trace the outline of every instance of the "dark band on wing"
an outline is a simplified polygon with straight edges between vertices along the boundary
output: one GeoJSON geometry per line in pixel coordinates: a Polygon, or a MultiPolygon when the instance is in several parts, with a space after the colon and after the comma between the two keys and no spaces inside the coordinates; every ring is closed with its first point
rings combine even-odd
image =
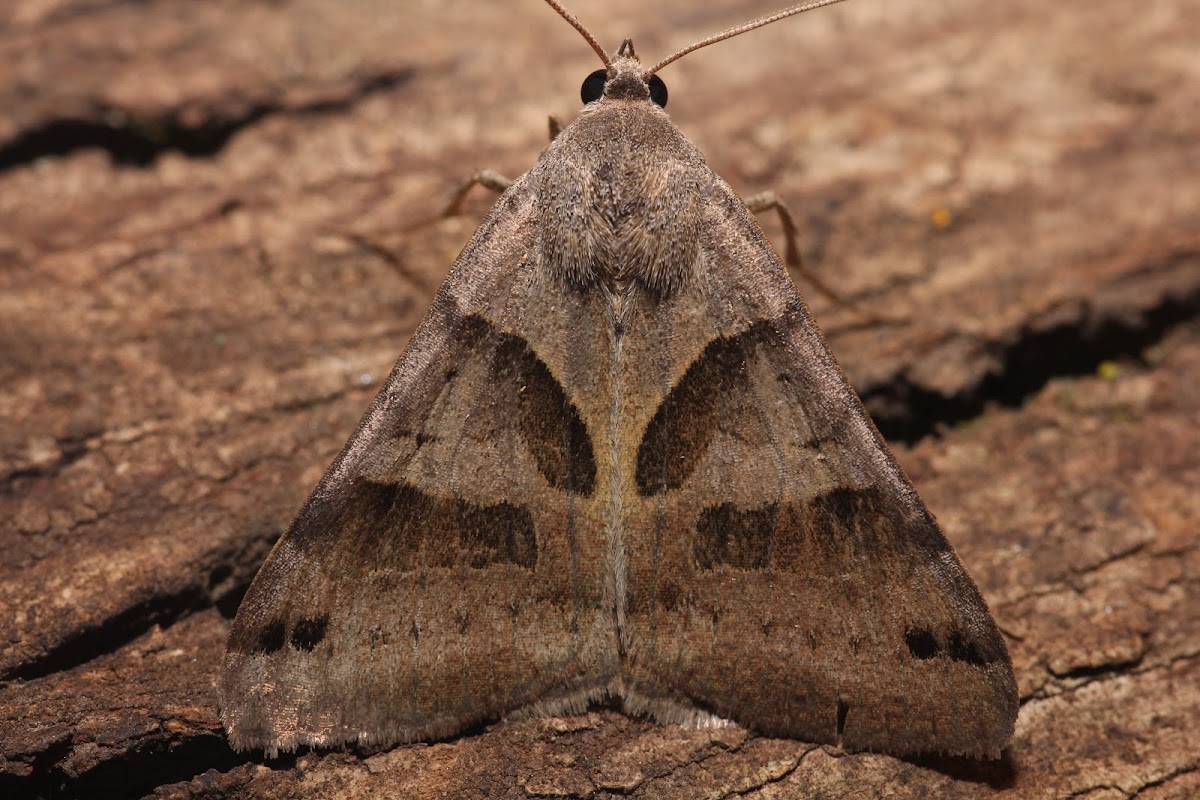
{"type": "Polygon", "coordinates": [[[778,507],[774,504],[761,508],[742,510],[732,503],[727,502],[703,509],[698,519],[693,554],[697,566],[702,570],[711,570],[720,564],[746,569],[762,569],[769,566],[771,545],[775,530],[775,523],[778,507]]]}
{"type": "Polygon", "coordinates": [[[295,625],[289,636],[289,641],[296,649],[311,652],[320,642],[324,640],[329,621],[329,614],[321,614],[314,617],[301,618],[295,625]]]}
{"type": "Polygon", "coordinates": [[[430,568],[456,567],[461,557],[469,567],[484,568],[491,564],[508,563],[529,569],[536,565],[538,552],[533,519],[528,509],[505,502],[488,506],[481,506],[463,500],[434,497],[405,484],[386,484],[360,481],[355,484],[354,501],[346,503],[347,508],[365,511],[358,519],[343,519],[343,529],[371,547],[373,563],[400,571],[412,571],[423,565],[430,568]]]}
{"type": "MultiPolygon", "coordinates": [[[[539,557],[533,517],[527,509],[504,502],[486,507],[461,500],[437,498],[404,484],[387,484],[358,480],[329,523],[342,531],[338,547],[343,554],[370,550],[374,569],[390,569],[400,573],[412,572],[421,567],[449,569],[463,566],[481,570],[495,564],[509,564],[533,570],[539,557]]],[[[272,620],[246,640],[230,639],[231,651],[268,654],[281,650],[287,643],[297,650],[312,651],[325,637],[329,619],[324,615],[297,620],[290,628],[284,620],[272,620]]]]}
{"type": "Polygon", "coordinates": [[[492,564],[507,563],[529,569],[537,565],[538,551],[533,518],[528,509],[506,502],[485,506],[454,498],[435,497],[404,483],[377,482],[359,478],[351,483],[337,502],[321,505],[321,514],[297,520],[296,526],[316,527],[341,533],[330,540],[341,554],[370,553],[371,564],[401,572],[413,571],[421,566],[443,568],[457,566],[461,557],[469,567],[482,568],[492,564]]]}
{"type": "Polygon", "coordinates": [[[914,544],[913,559],[927,560],[949,550],[948,543],[930,519],[896,503],[881,488],[836,488],[801,503],[772,504],[755,508],[740,508],[730,501],[702,509],[697,519],[692,555],[698,568],[707,571],[721,564],[742,569],[773,568],[788,572],[812,572],[826,567],[840,570],[850,563],[876,563],[875,553],[895,549],[897,544],[914,544]]]}
{"type": "Polygon", "coordinates": [[[947,657],[952,660],[974,666],[981,667],[1000,661],[1005,657],[1004,652],[986,639],[976,640],[963,631],[956,629],[939,629],[910,626],[905,632],[905,643],[910,655],[919,660],[927,660],[939,657],[947,657]]]}

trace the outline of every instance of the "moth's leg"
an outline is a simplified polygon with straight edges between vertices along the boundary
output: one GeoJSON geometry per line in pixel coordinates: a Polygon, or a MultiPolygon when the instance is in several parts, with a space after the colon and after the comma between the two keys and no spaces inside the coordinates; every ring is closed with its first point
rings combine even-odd
{"type": "MultiPolygon", "coordinates": [[[[435,224],[444,219],[457,216],[461,213],[461,207],[469,191],[477,184],[501,193],[512,184],[511,180],[491,170],[485,169],[475,173],[459,187],[446,207],[436,215],[417,220],[406,225],[401,229],[406,233],[411,233],[435,224]]],[[[399,257],[389,248],[375,240],[372,236],[354,232],[338,232],[338,235],[357,246],[382,258],[405,277],[422,287],[426,281],[408,271],[399,257]]]]}
{"type": "MultiPolygon", "coordinates": [[[[459,215],[466,196],[475,185],[481,185],[498,193],[503,192],[512,184],[512,180],[490,169],[484,169],[475,173],[459,187],[446,207],[434,216],[416,220],[404,226],[402,230],[408,234],[435,224],[442,220],[459,215]]],[[[382,258],[404,276],[418,285],[424,285],[424,281],[407,270],[398,256],[390,249],[367,235],[353,232],[339,232],[338,235],[357,246],[382,258]]]]}
{"type": "Polygon", "coordinates": [[[808,283],[833,302],[848,309],[857,310],[855,306],[822,281],[804,265],[798,244],[798,231],[792,213],[774,191],[766,191],[745,199],[745,204],[752,213],[758,214],[774,210],[778,215],[785,237],[785,263],[808,283]]]}
{"type": "Polygon", "coordinates": [[[744,199],[745,206],[754,214],[775,210],[783,228],[786,241],[785,256],[785,262],[807,278],[809,274],[803,265],[802,258],[797,244],[798,232],[792,214],[785,204],[780,200],[774,191],[766,191],[744,199]]]}
{"type": "MultiPolygon", "coordinates": [[[[484,169],[475,173],[459,187],[440,217],[445,218],[456,216],[461,213],[461,207],[467,195],[474,186],[479,185],[492,190],[499,194],[511,186],[512,180],[490,169],[484,169]]],[[[549,137],[552,142],[564,128],[563,123],[556,117],[552,115],[548,118],[549,137]]]]}
{"type": "Polygon", "coordinates": [[[798,244],[798,230],[791,212],[773,191],[766,191],[745,199],[745,204],[750,211],[756,214],[774,210],[777,214],[785,235],[785,263],[815,289],[836,304],[864,317],[873,322],[899,322],[866,310],[843,297],[804,265],[798,244]]]}
{"type": "Polygon", "coordinates": [[[484,169],[475,173],[457,189],[452,199],[440,216],[444,218],[456,216],[461,213],[461,206],[470,190],[477,185],[481,185],[498,193],[502,193],[512,184],[512,180],[489,169],[484,169]]]}

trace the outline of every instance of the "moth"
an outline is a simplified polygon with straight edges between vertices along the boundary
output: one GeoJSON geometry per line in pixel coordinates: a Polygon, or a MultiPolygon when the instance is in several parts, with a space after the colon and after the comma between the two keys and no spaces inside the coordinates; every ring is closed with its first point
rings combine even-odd
{"type": "Polygon", "coordinates": [[[1006,647],[982,597],[883,441],[831,354],[782,264],[748,209],[665,114],[666,89],[656,72],[690,50],[832,0],[792,8],[706,39],[646,70],[627,39],[613,57],[557,0],[546,1],[587,39],[605,65],[583,83],[584,107],[525,175],[512,182],[464,250],[367,415],[254,579],[233,624],[219,684],[222,718],[233,746],[277,752],[303,745],[382,744],[449,737],[472,725],[518,714],[570,714],[602,699],[667,724],[730,719],[761,733],[897,754],[928,752],[996,757],[1012,735],[1017,711],[1015,680],[1006,647]]]}

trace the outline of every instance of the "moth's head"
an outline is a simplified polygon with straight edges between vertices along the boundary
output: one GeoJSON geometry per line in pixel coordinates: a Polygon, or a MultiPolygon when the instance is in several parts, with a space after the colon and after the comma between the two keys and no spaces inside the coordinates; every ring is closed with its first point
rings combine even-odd
{"type": "Polygon", "coordinates": [[[597,101],[604,97],[621,100],[643,101],[649,100],[659,107],[665,107],[668,96],[666,85],[659,77],[644,68],[637,57],[631,40],[626,38],[605,69],[596,70],[587,77],[581,86],[581,98],[585,104],[597,101]]]}

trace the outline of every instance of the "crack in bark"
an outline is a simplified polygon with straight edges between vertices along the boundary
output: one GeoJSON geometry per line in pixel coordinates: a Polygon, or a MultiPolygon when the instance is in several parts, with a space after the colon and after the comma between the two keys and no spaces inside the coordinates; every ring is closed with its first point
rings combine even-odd
{"type": "Polygon", "coordinates": [[[722,796],[722,798],[741,797],[746,797],[752,792],[756,792],[770,785],[780,783],[795,773],[800,767],[809,754],[821,749],[821,745],[811,745],[798,756],[793,764],[778,776],[769,777],[757,784],[742,790],[735,790],[722,796]]]}
{"type": "Polygon", "coordinates": [[[1129,798],[1129,793],[1117,786],[1110,784],[1094,784],[1074,791],[1064,796],[1064,800],[1072,800],[1075,798],[1082,798],[1095,792],[1108,790],[1118,792],[1129,798]]]}
{"type": "Polygon", "coordinates": [[[270,116],[283,115],[303,116],[334,113],[351,107],[372,94],[393,89],[409,81],[416,71],[409,67],[383,71],[360,77],[357,86],[344,98],[315,100],[292,108],[279,100],[261,100],[239,113],[232,113],[218,106],[207,109],[207,118],[199,125],[185,123],[180,109],[167,109],[157,115],[143,115],[117,106],[99,109],[91,118],[70,117],[51,120],[21,133],[0,148],[0,172],[26,165],[45,157],[66,155],[79,149],[98,148],[106,150],[116,164],[150,168],[162,153],[174,150],[192,157],[211,157],[217,154],[234,135],[270,116]]]}
{"type": "Polygon", "coordinates": [[[1114,665],[1114,668],[1104,668],[1108,665],[1095,668],[1081,668],[1089,671],[1079,679],[1079,683],[1065,686],[1063,682],[1080,671],[1074,670],[1066,676],[1060,677],[1046,669],[1052,679],[1029,695],[1020,698],[1020,706],[1023,710],[1027,705],[1055,699],[1073,694],[1096,682],[1097,678],[1102,680],[1110,677],[1136,677],[1169,670],[1179,663],[1200,659],[1200,649],[1181,653],[1138,669],[1147,660],[1144,656],[1131,666],[1131,662],[1114,665]],[[1058,691],[1049,692],[1050,688],[1058,691]]]}
{"type": "Polygon", "coordinates": [[[38,760],[42,767],[26,777],[0,775],[0,795],[7,797],[52,797],[56,800],[70,800],[95,797],[130,798],[142,797],[167,784],[190,781],[210,771],[225,772],[237,767],[244,760],[230,748],[223,735],[214,733],[183,738],[176,736],[165,737],[151,736],[121,746],[128,748],[120,755],[102,762],[82,773],[74,774],[62,763],[75,746],[68,738],[52,758],[49,751],[44,751],[38,760]]]}
{"type": "Polygon", "coordinates": [[[1200,770],[1200,763],[1194,762],[1187,766],[1174,770],[1159,778],[1151,780],[1141,785],[1137,788],[1127,793],[1127,797],[1132,799],[1142,794],[1145,790],[1165,785],[1183,776],[1195,773],[1200,770]]]}
{"type": "MultiPolygon", "coordinates": [[[[1079,666],[1060,673],[1054,671],[1050,666],[1046,667],[1048,674],[1060,680],[1087,679],[1102,677],[1110,675],[1121,675],[1135,673],[1135,669],[1144,660],[1146,652],[1130,659],[1113,661],[1100,664],[1079,666]]],[[[1085,680],[1085,684],[1091,681],[1085,680]]]]}
{"type": "MultiPolygon", "coordinates": [[[[1097,317],[1087,300],[1071,300],[1081,307],[1075,319],[1039,330],[1036,320],[1027,322],[1011,343],[983,341],[980,346],[992,350],[1000,366],[965,392],[949,396],[925,388],[900,375],[883,385],[864,387],[859,393],[868,409],[887,409],[886,415],[875,414],[877,426],[887,439],[912,444],[936,432],[941,426],[958,424],[982,415],[989,404],[998,403],[1011,408],[1017,407],[1056,377],[1093,375],[1101,362],[1124,358],[1144,360],[1145,354],[1176,328],[1200,317],[1200,284],[1190,286],[1179,296],[1164,295],[1156,305],[1138,311],[1136,319],[1125,317],[1097,317]]],[[[1166,273],[1185,262],[1200,258],[1200,252],[1184,249],[1147,264],[1138,270],[1166,273]]]]}
{"type": "MultiPolygon", "coordinates": [[[[1031,590],[1011,597],[992,606],[996,611],[1011,612],[1014,608],[1028,602],[1060,594],[1068,594],[1082,597],[1090,586],[1081,587],[1065,581],[1068,576],[1081,576],[1097,571],[1101,568],[1142,553],[1152,547],[1153,542],[1140,542],[1104,558],[1092,566],[1053,576],[1060,583],[1050,583],[1044,582],[1031,590]]],[[[1147,554],[1150,559],[1177,558],[1190,553],[1192,549],[1182,549],[1177,551],[1155,551],[1147,554]]],[[[1200,578],[1192,578],[1186,575],[1170,579],[1163,585],[1163,589],[1175,586],[1200,583],[1200,578]]],[[[1006,630],[1002,627],[1002,633],[1017,641],[1023,641],[1026,637],[1006,630]]],[[[1146,588],[1145,592],[1161,596],[1164,591],[1146,588]]]]}
{"type": "Polygon", "coordinates": [[[45,652],[0,674],[0,680],[32,680],[74,668],[117,650],[143,635],[154,625],[169,627],[189,615],[209,607],[211,602],[204,593],[194,586],[169,595],[158,595],[147,598],[124,609],[94,626],[76,630],[45,652]]]}

